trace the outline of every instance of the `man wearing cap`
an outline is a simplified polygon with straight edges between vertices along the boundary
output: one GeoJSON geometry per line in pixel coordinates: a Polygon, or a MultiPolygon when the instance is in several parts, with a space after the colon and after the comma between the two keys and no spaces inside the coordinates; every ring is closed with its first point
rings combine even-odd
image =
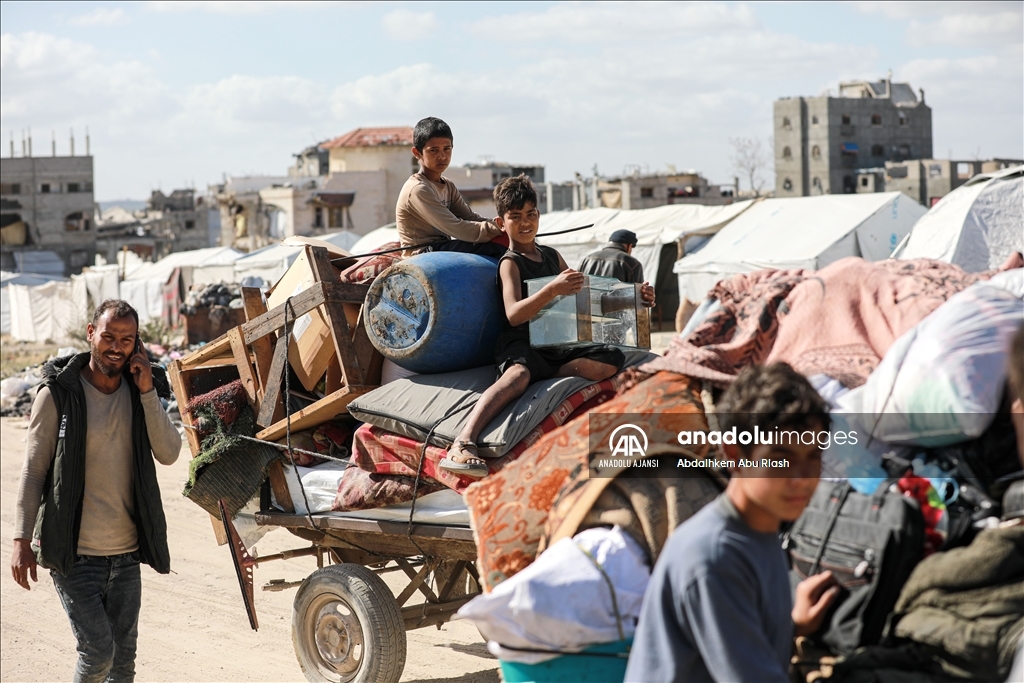
{"type": "Polygon", "coordinates": [[[637,243],[637,236],[630,230],[616,230],[612,234],[608,243],[601,249],[586,256],[580,266],[579,271],[583,274],[614,278],[627,283],[644,283],[642,264],[630,254],[637,243]]]}

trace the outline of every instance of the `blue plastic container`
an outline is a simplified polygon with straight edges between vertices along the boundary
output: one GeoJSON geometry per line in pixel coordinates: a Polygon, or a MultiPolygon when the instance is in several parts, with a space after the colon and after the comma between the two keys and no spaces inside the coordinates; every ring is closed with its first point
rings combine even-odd
{"type": "Polygon", "coordinates": [[[581,653],[563,655],[547,661],[536,664],[526,664],[500,660],[501,675],[505,683],[565,683],[570,681],[574,683],[621,683],[624,679],[628,660],[627,656],[632,639],[590,646],[581,653]]]}
{"type": "Polygon", "coordinates": [[[451,372],[494,363],[495,344],[505,322],[501,301],[496,283],[497,260],[483,256],[452,252],[435,252],[414,256],[393,266],[376,278],[367,294],[364,311],[365,324],[370,341],[384,356],[405,369],[422,374],[451,372]]]}

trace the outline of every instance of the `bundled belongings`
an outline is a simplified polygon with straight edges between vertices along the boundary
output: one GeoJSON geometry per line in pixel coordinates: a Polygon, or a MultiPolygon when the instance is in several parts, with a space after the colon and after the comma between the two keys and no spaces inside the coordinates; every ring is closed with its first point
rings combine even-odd
{"type": "Polygon", "coordinates": [[[646,371],[668,370],[724,386],[729,385],[741,368],[757,363],[786,362],[806,376],[825,374],[852,388],[863,384],[896,339],[957,292],[978,281],[988,279],[992,273],[967,274],[955,266],[930,260],[870,262],[851,256],[819,270],[758,271],[721,281],[708,294],[721,304],[717,311],[707,316],[686,339],[674,338],[667,355],[641,368],[646,371]]]}
{"type": "MultiPolygon", "coordinates": [[[[610,419],[620,414],[649,413],[658,420],[665,415],[665,426],[650,433],[652,441],[674,436],[680,420],[691,422],[694,430],[707,430],[696,382],[672,373],[658,373],[592,410],[590,419],[578,419],[545,435],[516,461],[467,488],[464,496],[470,509],[478,556],[477,565],[483,588],[489,591],[531,564],[541,550],[590,527],[619,525],[638,543],[653,564],[671,531],[719,494],[721,487],[712,475],[691,474],[685,477],[645,479],[589,478],[590,422],[606,413],[610,419]]],[[[595,438],[606,440],[613,428],[611,419],[595,438]]],[[[698,453],[707,453],[704,445],[698,453]]]]}
{"type": "MultiPolygon", "coordinates": [[[[597,644],[615,643],[625,650],[634,633],[650,572],[645,553],[633,539],[619,527],[600,527],[586,530],[556,543],[527,568],[460,608],[457,618],[471,620],[487,640],[489,651],[501,659],[506,680],[518,680],[517,673],[534,671],[533,665],[554,660],[561,655],[581,653],[567,658],[560,668],[567,669],[561,680],[582,680],[577,677],[568,678],[575,660],[586,655],[587,648],[597,644]]],[[[625,672],[626,658],[592,657],[603,665],[603,680],[621,679],[625,672]]],[[[548,680],[560,680],[551,674],[548,680]]]]}
{"type": "Polygon", "coordinates": [[[903,588],[888,626],[885,645],[865,648],[836,663],[830,680],[852,683],[916,681],[1005,681],[1024,635],[1024,528],[1018,520],[1003,527],[982,531],[969,546],[935,554],[919,563],[903,588]]]}
{"type": "Polygon", "coordinates": [[[889,490],[895,479],[882,480],[875,493],[869,496],[854,491],[848,482],[819,484],[811,502],[786,536],[783,545],[788,551],[791,563],[791,581],[794,591],[799,582],[822,571],[830,571],[843,589],[833,613],[818,635],[820,640],[835,653],[848,654],[858,647],[877,643],[902,586],[921,557],[924,549],[924,521],[917,501],[889,490]]]}

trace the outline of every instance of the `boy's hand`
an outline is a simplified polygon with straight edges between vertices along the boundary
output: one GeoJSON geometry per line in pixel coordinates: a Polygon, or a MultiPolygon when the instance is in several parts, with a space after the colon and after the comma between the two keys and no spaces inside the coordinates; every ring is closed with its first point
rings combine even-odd
{"type": "Polygon", "coordinates": [[[134,381],[140,393],[143,394],[153,390],[153,381],[152,368],[147,354],[142,345],[140,338],[137,338],[135,350],[129,362],[130,371],[134,381]]]}
{"type": "Polygon", "coordinates": [[[582,289],[585,281],[585,276],[580,272],[570,269],[565,269],[557,277],[548,284],[554,295],[574,295],[582,289]]]}
{"type": "Polygon", "coordinates": [[[841,588],[830,571],[826,571],[807,578],[797,585],[793,608],[791,613],[796,636],[808,636],[816,632],[821,625],[826,613],[840,593],[841,588]]]}
{"type": "Polygon", "coordinates": [[[655,291],[653,287],[650,283],[645,281],[641,288],[641,298],[644,305],[648,307],[653,307],[655,304],[655,291]]]}

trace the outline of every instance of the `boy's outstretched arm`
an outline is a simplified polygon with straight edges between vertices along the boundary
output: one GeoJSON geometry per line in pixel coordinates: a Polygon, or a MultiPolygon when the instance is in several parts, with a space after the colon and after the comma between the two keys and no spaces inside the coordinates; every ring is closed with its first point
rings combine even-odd
{"type": "MultiPolygon", "coordinates": [[[[522,281],[518,266],[510,259],[502,260],[499,266],[499,275],[502,286],[502,296],[506,315],[511,325],[516,326],[526,323],[539,313],[542,308],[557,296],[564,295],[574,295],[582,289],[585,276],[576,271],[566,268],[538,292],[526,298],[522,298],[522,281]]],[[[564,263],[560,258],[560,263],[564,267],[564,263]]]]}

